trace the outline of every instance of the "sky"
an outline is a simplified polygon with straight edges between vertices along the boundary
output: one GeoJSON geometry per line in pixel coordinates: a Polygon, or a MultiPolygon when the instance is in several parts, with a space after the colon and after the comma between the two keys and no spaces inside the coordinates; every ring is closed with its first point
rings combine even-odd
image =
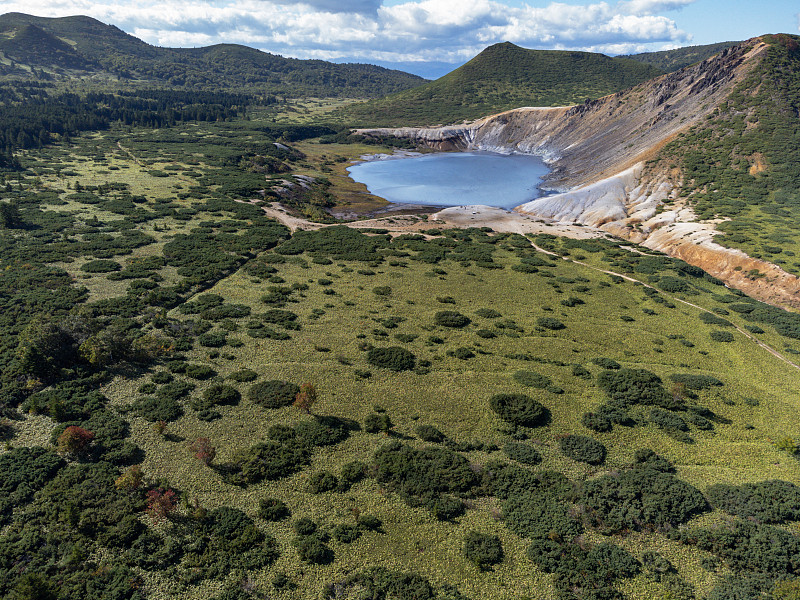
{"type": "Polygon", "coordinates": [[[526,48],[594,51],[616,55],[751,38],[766,33],[800,33],[800,3],[796,0],[565,0],[556,2],[532,0],[309,0],[298,2],[287,0],[83,0],[0,0],[0,13],[19,12],[48,17],[84,14],[115,26],[153,45],[173,47],[194,47],[222,43],[238,43],[285,56],[345,62],[364,62],[398,68],[430,78],[437,78],[465,62],[493,43],[509,41],[526,48]]]}

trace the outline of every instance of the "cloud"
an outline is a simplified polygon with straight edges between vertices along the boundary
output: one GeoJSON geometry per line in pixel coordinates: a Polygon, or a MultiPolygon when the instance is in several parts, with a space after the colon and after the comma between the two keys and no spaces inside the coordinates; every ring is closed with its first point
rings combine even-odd
{"type": "Polygon", "coordinates": [[[382,0],[348,0],[344,2],[340,0],[304,0],[300,3],[293,0],[274,0],[277,4],[292,5],[301,4],[322,12],[334,13],[375,14],[382,4],[382,0]]]}
{"type": "Polygon", "coordinates": [[[4,0],[4,10],[26,12],[44,16],[85,14],[115,25],[153,44],[164,46],[195,46],[226,42],[244,44],[274,53],[301,58],[346,59],[368,62],[410,62],[431,61],[459,63],[469,59],[490,44],[509,40],[523,47],[618,52],[634,52],[658,44],[679,45],[690,40],[690,36],[679,29],[674,21],[661,13],[682,8],[695,0],[622,0],[613,4],[602,0],[589,0],[581,4],[516,2],[513,6],[502,0],[405,0],[386,5],[380,0],[307,0],[300,2],[289,0],[175,0],[165,3],[161,0],[140,0],[133,4],[119,0],[4,0]]]}

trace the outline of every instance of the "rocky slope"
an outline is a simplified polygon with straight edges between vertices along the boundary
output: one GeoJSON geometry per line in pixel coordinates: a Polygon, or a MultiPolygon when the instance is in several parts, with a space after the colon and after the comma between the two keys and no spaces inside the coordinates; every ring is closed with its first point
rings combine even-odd
{"type": "Polygon", "coordinates": [[[657,156],[659,149],[679,133],[708,118],[757,64],[769,46],[757,38],[728,48],[705,61],[639,85],[631,89],[576,106],[555,108],[521,108],[494,115],[463,126],[359,130],[363,135],[411,138],[422,146],[443,150],[480,150],[527,153],[541,156],[552,170],[542,187],[556,193],[520,206],[516,211],[559,223],[575,223],[598,228],[683,259],[766,302],[800,309],[800,280],[768,262],[754,259],[741,252],[714,244],[715,222],[699,222],[678,195],[681,173],[677,168],[650,168],[648,161],[657,156]]]}

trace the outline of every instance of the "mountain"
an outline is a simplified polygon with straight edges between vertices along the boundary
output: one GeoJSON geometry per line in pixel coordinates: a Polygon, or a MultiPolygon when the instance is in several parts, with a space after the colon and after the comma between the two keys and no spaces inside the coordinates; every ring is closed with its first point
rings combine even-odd
{"type": "Polygon", "coordinates": [[[673,72],[706,59],[720,52],[742,42],[732,41],[704,45],[692,46],[663,51],[650,52],[628,55],[618,57],[639,61],[653,66],[664,72],[673,72]]]}
{"type": "Polygon", "coordinates": [[[571,107],[514,109],[465,125],[447,127],[361,130],[361,135],[405,137],[438,149],[474,149],[523,152],[543,156],[552,168],[544,186],[560,193],[536,200],[516,209],[551,221],[597,227],[683,259],[757,298],[780,306],[800,307],[800,196],[800,36],[780,35],[758,37],[731,47],[699,63],[596,100],[571,107]]]}
{"type": "Polygon", "coordinates": [[[346,112],[352,119],[367,123],[390,125],[414,125],[457,122],[521,106],[563,106],[582,102],[588,98],[597,98],[632,86],[661,74],[655,67],[625,58],[611,58],[602,54],[568,51],[530,50],[505,42],[488,47],[469,62],[441,78],[422,86],[350,108],[346,112]]]}
{"type": "Polygon", "coordinates": [[[403,72],[365,64],[336,64],[318,60],[305,60],[286,58],[240,45],[224,44],[201,48],[163,48],[152,46],[112,25],[108,25],[86,16],[55,18],[38,17],[19,13],[0,15],[0,50],[16,68],[15,75],[35,69],[46,72],[49,78],[67,80],[77,77],[111,80],[118,79],[138,84],[199,89],[257,90],[261,93],[287,95],[346,96],[364,98],[376,97],[417,86],[425,82],[423,78],[403,72]]]}

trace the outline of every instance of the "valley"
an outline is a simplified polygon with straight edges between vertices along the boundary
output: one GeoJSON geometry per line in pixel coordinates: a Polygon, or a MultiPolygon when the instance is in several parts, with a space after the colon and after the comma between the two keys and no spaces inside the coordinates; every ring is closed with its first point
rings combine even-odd
{"type": "Polygon", "coordinates": [[[400,72],[278,57],[232,45],[186,50],[157,48],[87,17],[49,19],[13,14],[1,16],[0,239],[0,596],[16,600],[277,599],[295,600],[672,599],[796,598],[800,584],[800,433],[797,426],[800,349],[796,169],[798,53],[795,36],[765,36],[740,43],[615,59],[589,53],[524,50],[512,44],[493,45],[455,73],[429,84],[400,72]],[[482,205],[416,208],[391,205],[348,177],[347,168],[368,154],[469,150],[534,154],[548,163],[547,195],[509,211],[482,205]],[[577,61],[586,76],[556,87],[550,79],[577,61]],[[546,98],[545,107],[525,108],[530,98],[546,98]],[[40,51],[20,54],[34,37],[40,51]],[[452,95],[453,82],[473,84],[452,95]]]}

